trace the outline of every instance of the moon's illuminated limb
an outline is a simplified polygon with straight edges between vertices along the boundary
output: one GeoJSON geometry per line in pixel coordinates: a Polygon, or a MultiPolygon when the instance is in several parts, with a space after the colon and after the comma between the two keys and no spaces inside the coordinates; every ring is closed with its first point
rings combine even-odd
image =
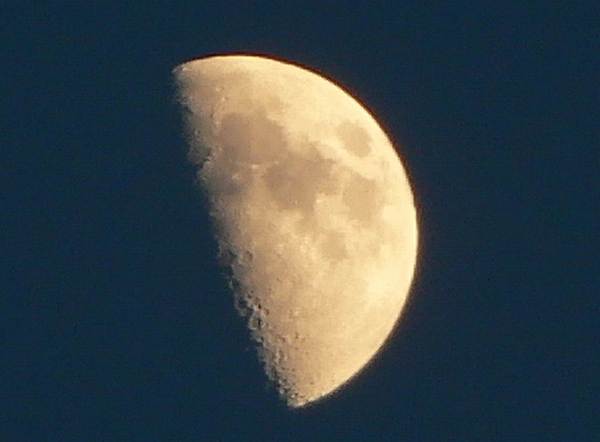
{"type": "Polygon", "coordinates": [[[405,302],[414,272],[417,246],[417,225],[412,193],[404,169],[392,145],[371,115],[345,91],[323,77],[293,65],[257,56],[215,56],[182,64],[174,72],[189,134],[190,158],[198,167],[199,181],[208,194],[222,255],[229,256],[238,308],[247,318],[267,373],[289,405],[297,407],[327,395],[359,372],[383,344],[397,320],[405,302]]]}

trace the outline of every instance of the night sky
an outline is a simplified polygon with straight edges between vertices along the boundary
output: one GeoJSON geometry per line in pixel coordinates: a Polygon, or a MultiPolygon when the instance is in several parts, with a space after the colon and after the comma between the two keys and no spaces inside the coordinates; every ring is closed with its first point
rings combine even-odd
{"type": "Polygon", "coordinates": [[[2,156],[2,245],[5,273],[0,289],[0,440],[5,441],[542,441],[587,441],[600,432],[598,413],[598,274],[599,153],[597,60],[600,53],[597,10],[576,2],[507,2],[494,6],[459,1],[440,8],[405,2],[101,2],[43,2],[54,6],[37,6],[21,1],[0,7],[1,88],[0,149],[2,156]],[[194,186],[194,171],[188,163],[171,71],[179,63],[215,53],[258,53],[304,65],[336,80],[371,110],[395,144],[408,171],[416,199],[420,228],[418,269],[405,314],[388,345],[363,373],[335,396],[302,410],[288,410],[265,380],[218,268],[204,202],[194,186]]]}

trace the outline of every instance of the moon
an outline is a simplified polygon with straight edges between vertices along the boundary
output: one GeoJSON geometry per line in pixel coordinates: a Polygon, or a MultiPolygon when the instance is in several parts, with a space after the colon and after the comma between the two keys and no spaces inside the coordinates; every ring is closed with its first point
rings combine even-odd
{"type": "Polygon", "coordinates": [[[258,56],[226,55],[193,60],[176,67],[173,72],[187,133],[190,160],[197,166],[197,180],[208,201],[221,261],[227,267],[236,308],[245,319],[268,378],[274,383],[281,397],[290,407],[300,407],[331,394],[360,372],[384,344],[398,320],[410,289],[417,257],[418,231],[412,191],[404,168],[392,144],[370,113],[343,89],[321,75],[293,64],[258,56]]]}

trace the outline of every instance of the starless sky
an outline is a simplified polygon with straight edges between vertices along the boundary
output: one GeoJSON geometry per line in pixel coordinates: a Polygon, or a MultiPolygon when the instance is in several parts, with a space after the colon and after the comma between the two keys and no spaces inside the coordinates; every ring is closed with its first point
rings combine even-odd
{"type": "Polygon", "coordinates": [[[597,89],[591,88],[599,40],[590,38],[593,8],[549,2],[527,6],[509,2],[493,7],[462,2],[430,9],[417,2],[379,2],[154,2],[133,7],[134,2],[52,6],[16,2],[2,6],[2,114],[1,123],[3,235],[7,274],[1,285],[0,439],[8,441],[423,441],[588,441],[595,432],[593,375],[598,360],[593,332],[598,278],[592,256],[598,245],[593,209],[598,205],[597,89]],[[417,273],[404,319],[381,355],[354,381],[334,397],[303,410],[289,412],[266,383],[218,270],[203,201],[193,185],[193,169],[187,162],[171,74],[173,66],[197,57],[232,52],[263,54],[305,65],[334,79],[368,106],[399,149],[414,189],[420,225],[420,251],[417,273]]]}

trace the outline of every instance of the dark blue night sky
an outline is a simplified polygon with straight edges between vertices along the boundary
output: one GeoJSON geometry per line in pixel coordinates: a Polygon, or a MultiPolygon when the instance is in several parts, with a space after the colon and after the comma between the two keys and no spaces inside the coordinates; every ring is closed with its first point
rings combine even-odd
{"type": "Polygon", "coordinates": [[[42,2],[53,6],[38,6],[22,1],[0,7],[1,91],[0,148],[2,152],[2,244],[5,266],[0,302],[0,440],[9,442],[66,441],[566,441],[586,441],[599,432],[597,402],[599,310],[598,305],[597,214],[599,198],[598,89],[594,75],[600,49],[597,31],[592,39],[593,8],[574,2],[504,2],[493,7],[462,2],[439,8],[404,2],[84,2],[42,2]],[[368,105],[400,150],[416,195],[421,229],[419,268],[405,316],[384,352],[354,381],[334,397],[303,410],[288,411],[267,384],[220,275],[203,202],[193,186],[193,170],[187,162],[171,75],[173,66],[196,57],[229,52],[264,54],[310,67],[335,79],[368,105]]]}

